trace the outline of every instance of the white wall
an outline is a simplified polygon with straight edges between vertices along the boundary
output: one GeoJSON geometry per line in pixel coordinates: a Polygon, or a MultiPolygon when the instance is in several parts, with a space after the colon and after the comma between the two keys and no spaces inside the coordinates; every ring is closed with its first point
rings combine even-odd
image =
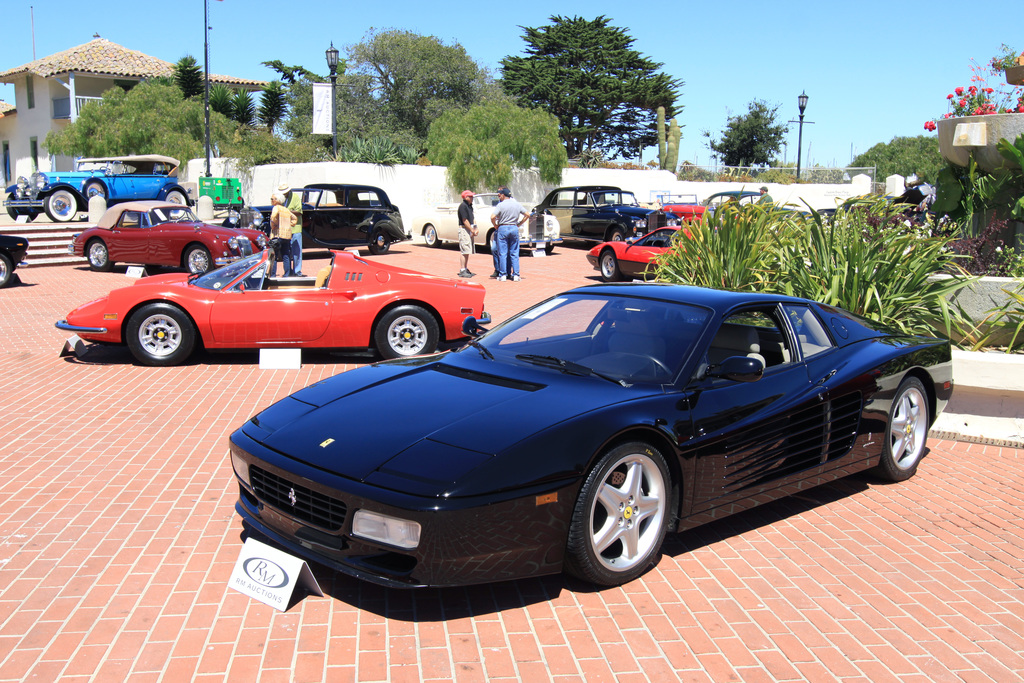
{"type": "MultiPolygon", "coordinates": [[[[211,174],[216,177],[239,177],[242,181],[242,190],[247,204],[268,205],[270,196],[283,181],[295,187],[324,182],[366,184],[382,188],[399,207],[406,220],[430,210],[436,204],[458,201],[459,191],[448,189],[445,167],[406,165],[391,167],[333,162],[265,165],[253,168],[250,173],[240,173],[232,160],[214,159],[211,163],[211,174]]],[[[543,184],[536,171],[517,171],[509,186],[518,200],[527,207],[537,204],[555,187],[581,185],[614,185],[634,192],[640,202],[652,202],[661,194],[693,194],[699,202],[718,191],[740,189],[757,190],[763,183],[709,183],[677,180],[670,171],[565,168],[560,185],[543,184]]],[[[832,185],[793,184],[789,185],[765,183],[774,201],[779,204],[790,204],[802,209],[805,203],[815,209],[833,208],[844,200],[871,192],[870,178],[858,175],[852,184],[832,185]]],[[[205,170],[205,159],[190,160],[180,176],[182,180],[196,182],[205,170]]]]}

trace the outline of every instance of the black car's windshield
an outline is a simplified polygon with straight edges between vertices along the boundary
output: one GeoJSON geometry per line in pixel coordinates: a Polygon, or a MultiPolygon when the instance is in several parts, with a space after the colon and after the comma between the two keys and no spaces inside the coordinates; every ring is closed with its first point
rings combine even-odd
{"type": "Polygon", "coordinates": [[[255,266],[262,258],[262,252],[258,252],[252,255],[197,277],[190,282],[196,286],[214,290],[221,290],[244,273],[255,266]]]}
{"type": "Polygon", "coordinates": [[[707,322],[710,312],[698,307],[658,300],[620,296],[602,296],[582,293],[561,295],[540,304],[492,330],[477,341],[497,360],[503,362],[528,362],[582,374],[582,368],[601,376],[631,383],[665,383],[673,381],[707,322]]]}
{"type": "Polygon", "coordinates": [[[189,207],[182,206],[173,208],[165,207],[154,209],[149,212],[150,224],[154,225],[171,222],[183,223],[188,222],[197,222],[198,219],[189,207]]]}

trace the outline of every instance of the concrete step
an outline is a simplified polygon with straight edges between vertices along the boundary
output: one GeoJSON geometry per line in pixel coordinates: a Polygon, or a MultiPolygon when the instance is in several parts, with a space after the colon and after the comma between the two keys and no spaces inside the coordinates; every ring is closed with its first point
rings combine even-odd
{"type": "Polygon", "coordinates": [[[47,266],[82,265],[89,263],[86,258],[67,255],[66,252],[62,255],[44,255],[30,254],[26,258],[25,265],[21,268],[27,268],[47,266]]]}

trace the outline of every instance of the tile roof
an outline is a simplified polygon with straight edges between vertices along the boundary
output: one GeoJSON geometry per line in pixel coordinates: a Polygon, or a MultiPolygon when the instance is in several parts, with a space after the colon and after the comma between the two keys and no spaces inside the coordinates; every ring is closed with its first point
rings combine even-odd
{"type": "Polygon", "coordinates": [[[7,103],[0,99],[0,117],[2,117],[6,114],[16,111],[16,106],[12,104],[7,103]]]}
{"type": "MultiPolygon", "coordinates": [[[[97,38],[87,43],[47,56],[0,73],[0,82],[14,83],[14,79],[30,72],[44,78],[70,73],[89,74],[141,79],[172,75],[174,64],[122,46],[102,38],[97,38]]],[[[257,88],[267,85],[265,81],[237,78],[229,76],[210,74],[210,82],[257,88]]]]}

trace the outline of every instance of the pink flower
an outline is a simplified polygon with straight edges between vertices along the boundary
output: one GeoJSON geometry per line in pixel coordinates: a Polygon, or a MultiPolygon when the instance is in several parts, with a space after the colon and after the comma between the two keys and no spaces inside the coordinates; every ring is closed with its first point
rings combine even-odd
{"type": "Polygon", "coordinates": [[[936,129],[936,125],[934,121],[926,121],[924,125],[924,129],[930,131],[935,131],[936,129]]]}

